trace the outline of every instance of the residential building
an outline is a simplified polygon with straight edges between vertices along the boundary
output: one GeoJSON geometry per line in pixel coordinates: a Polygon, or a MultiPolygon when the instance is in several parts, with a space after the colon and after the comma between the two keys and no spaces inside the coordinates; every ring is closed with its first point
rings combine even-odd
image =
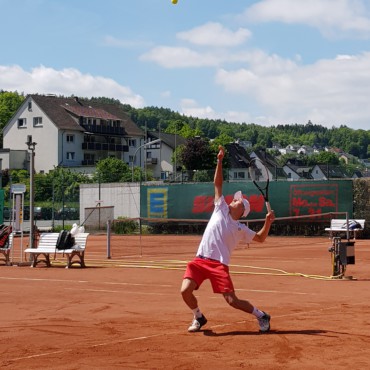
{"type": "Polygon", "coordinates": [[[172,181],[182,181],[180,164],[174,155],[175,150],[178,146],[186,144],[186,139],[177,134],[173,134],[160,132],[150,131],[147,135],[147,142],[153,141],[159,139],[161,140],[159,144],[145,148],[145,166],[152,171],[154,177],[158,179],[172,181]]]}
{"type": "MultiPolygon", "coordinates": [[[[13,166],[11,159],[16,151],[27,152],[26,142],[30,139],[36,143],[35,150],[35,172],[48,172],[58,166],[72,168],[90,174],[94,169],[96,162],[107,157],[114,157],[122,160],[131,165],[142,166],[141,156],[135,156],[135,152],[145,143],[145,134],[130,118],[120,105],[107,103],[95,102],[74,97],[65,98],[52,95],[28,95],[20,107],[3,129],[3,145],[5,149],[0,152],[0,158],[3,164],[2,169],[6,169],[5,165],[13,166]]],[[[29,161],[25,160],[23,168],[29,169],[29,161]]],[[[19,160],[16,167],[20,168],[19,160]]],[[[23,157],[29,159],[28,155],[23,157]]]]}
{"type": "Polygon", "coordinates": [[[312,167],[310,166],[297,165],[293,164],[288,161],[283,167],[283,169],[286,174],[289,181],[294,181],[312,179],[311,173],[312,167]]]}
{"type": "Polygon", "coordinates": [[[317,165],[313,166],[311,173],[313,179],[316,180],[342,179],[345,178],[352,178],[352,175],[345,171],[341,166],[333,165],[329,165],[323,164],[325,165],[317,165]]]}
{"type": "Polygon", "coordinates": [[[246,153],[245,147],[236,142],[237,143],[231,143],[225,145],[228,155],[229,162],[227,168],[228,173],[227,178],[230,181],[246,181],[250,180],[249,175],[248,169],[248,165],[250,161],[250,156],[246,153]]]}
{"type": "Polygon", "coordinates": [[[26,168],[26,164],[28,163],[29,157],[28,153],[26,149],[20,150],[12,150],[8,149],[0,149],[0,170],[7,169],[15,169],[17,170],[26,168]]]}
{"type": "Polygon", "coordinates": [[[314,149],[310,146],[306,145],[302,145],[297,151],[297,154],[302,155],[310,155],[314,153],[314,149]]]}
{"type": "Polygon", "coordinates": [[[269,179],[277,181],[278,180],[286,180],[287,176],[283,168],[279,165],[275,159],[276,158],[264,150],[255,150],[257,151],[253,151],[250,155],[251,158],[257,158],[264,164],[267,169],[269,173],[269,179]]]}

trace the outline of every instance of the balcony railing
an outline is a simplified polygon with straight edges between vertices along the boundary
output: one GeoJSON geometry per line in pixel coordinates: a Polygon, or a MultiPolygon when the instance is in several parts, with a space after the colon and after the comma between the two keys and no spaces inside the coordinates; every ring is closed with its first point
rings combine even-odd
{"type": "Polygon", "coordinates": [[[101,134],[120,135],[124,135],[125,131],[123,127],[113,127],[97,125],[81,124],[82,127],[87,131],[92,133],[101,134]]]}
{"type": "Polygon", "coordinates": [[[158,163],[158,159],[156,158],[147,158],[146,160],[146,164],[149,165],[156,165],[158,163]]]}
{"type": "Polygon", "coordinates": [[[95,161],[93,160],[82,160],[82,165],[85,166],[93,166],[95,165],[95,161]]]}
{"type": "Polygon", "coordinates": [[[101,150],[106,151],[113,151],[126,152],[130,151],[128,145],[116,144],[101,143],[95,142],[86,142],[82,143],[82,149],[85,150],[90,150],[99,151],[101,150]]]}

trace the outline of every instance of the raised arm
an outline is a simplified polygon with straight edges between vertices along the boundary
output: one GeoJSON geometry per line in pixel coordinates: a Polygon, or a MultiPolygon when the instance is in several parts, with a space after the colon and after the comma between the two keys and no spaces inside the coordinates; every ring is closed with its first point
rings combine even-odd
{"type": "Polygon", "coordinates": [[[266,215],[265,222],[263,226],[255,235],[253,239],[255,241],[260,242],[264,242],[268,235],[270,230],[270,228],[275,218],[275,215],[273,210],[266,215]]]}
{"type": "Polygon", "coordinates": [[[215,201],[217,201],[222,195],[223,178],[222,165],[222,161],[224,157],[224,149],[220,144],[219,149],[219,151],[217,155],[217,163],[214,177],[215,197],[215,201]]]}

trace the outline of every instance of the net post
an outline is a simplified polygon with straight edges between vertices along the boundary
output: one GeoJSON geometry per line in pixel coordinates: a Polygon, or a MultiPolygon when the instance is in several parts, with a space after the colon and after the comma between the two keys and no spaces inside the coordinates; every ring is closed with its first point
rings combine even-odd
{"type": "Polygon", "coordinates": [[[111,220],[108,219],[107,222],[107,259],[111,259],[111,220]]]}

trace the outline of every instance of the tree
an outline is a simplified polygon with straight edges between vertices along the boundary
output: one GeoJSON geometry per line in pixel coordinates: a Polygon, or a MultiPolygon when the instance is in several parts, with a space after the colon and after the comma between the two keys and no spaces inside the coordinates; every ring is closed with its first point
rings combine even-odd
{"type": "Polygon", "coordinates": [[[93,177],[94,181],[102,183],[109,183],[118,182],[122,181],[123,176],[128,174],[132,175],[129,167],[126,163],[121,160],[117,158],[108,157],[99,161],[96,166],[96,170],[93,177]]]}
{"type": "Polygon", "coordinates": [[[323,164],[339,165],[339,160],[338,156],[334,153],[330,152],[320,152],[320,153],[312,155],[307,157],[307,165],[323,164]]]}
{"type": "Polygon", "coordinates": [[[198,137],[193,138],[189,138],[183,149],[181,152],[181,156],[180,160],[181,162],[187,170],[200,170],[213,168],[215,160],[214,152],[209,144],[208,140],[198,137]]]}
{"type": "Polygon", "coordinates": [[[63,200],[71,202],[75,202],[79,200],[79,187],[80,183],[91,183],[91,179],[85,174],[77,172],[71,171],[70,169],[61,167],[56,167],[54,170],[50,171],[48,175],[52,178],[52,189],[53,187],[54,200],[59,201],[63,200]]]}
{"type": "Polygon", "coordinates": [[[170,122],[165,131],[167,133],[176,134],[181,136],[185,138],[188,138],[197,136],[202,135],[202,132],[198,128],[194,129],[191,128],[190,125],[181,120],[176,120],[170,122]]]}
{"type": "MultiPolygon", "coordinates": [[[[0,131],[1,133],[4,127],[11,118],[16,111],[24,100],[24,96],[20,95],[16,92],[10,92],[0,91],[0,131]]],[[[1,134],[1,148],[2,146],[2,132],[1,134]]]]}

